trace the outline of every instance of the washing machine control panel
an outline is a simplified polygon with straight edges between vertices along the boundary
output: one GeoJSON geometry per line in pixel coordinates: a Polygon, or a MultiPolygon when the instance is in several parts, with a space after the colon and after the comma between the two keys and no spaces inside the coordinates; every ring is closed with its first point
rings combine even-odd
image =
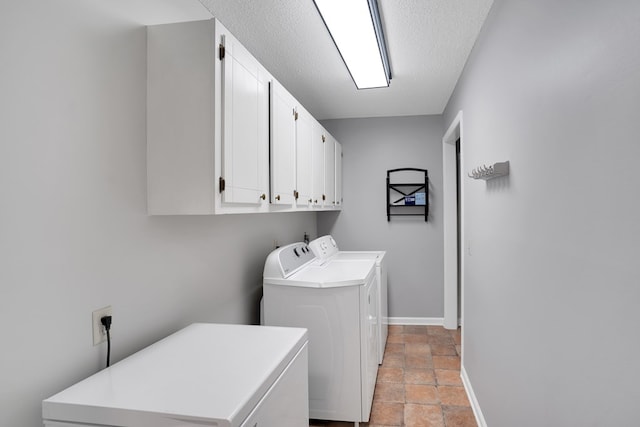
{"type": "Polygon", "coordinates": [[[308,245],[302,242],[296,243],[281,248],[278,257],[281,269],[285,278],[292,274],[305,264],[315,259],[315,255],[308,245]]]}

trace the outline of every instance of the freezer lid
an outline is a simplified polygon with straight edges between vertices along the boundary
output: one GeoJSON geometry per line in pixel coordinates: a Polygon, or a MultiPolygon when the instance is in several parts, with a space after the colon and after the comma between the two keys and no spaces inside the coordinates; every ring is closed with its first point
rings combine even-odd
{"type": "Polygon", "coordinates": [[[113,426],[185,427],[190,426],[239,426],[277,378],[308,340],[306,329],[240,325],[201,324],[191,325],[96,374],[43,401],[43,419],[50,420],[113,426]]]}

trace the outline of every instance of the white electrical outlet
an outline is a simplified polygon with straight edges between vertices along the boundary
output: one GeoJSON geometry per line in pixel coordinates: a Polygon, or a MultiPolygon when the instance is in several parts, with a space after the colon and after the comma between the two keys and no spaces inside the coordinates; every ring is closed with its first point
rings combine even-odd
{"type": "Polygon", "coordinates": [[[101,318],[105,316],[112,316],[112,310],[111,305],[98,310],[93,311],[92,315],[93,337],[93,345],[95,346],[107,340],[105,327],[101,324],[101,318]]]}

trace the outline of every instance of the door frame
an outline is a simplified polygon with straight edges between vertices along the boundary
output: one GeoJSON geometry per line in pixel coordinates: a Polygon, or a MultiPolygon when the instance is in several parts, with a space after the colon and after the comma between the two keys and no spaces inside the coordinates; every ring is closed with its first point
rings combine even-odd
{"type": "Polygon", "coordinates": [[[458,216],[456,150],[456,140],[460,138],[459,170],[464,172],[463,115],[462,109],[452,121],[443,138],[443,184],[444,250],[444,328],[449,329],[454,329],[463,324],[464,302],[464,250],[458,247],[458,242],[464,247],[464,180],[460,177],[460,239],[458,239],[458,216]],[[461,292],[458,296],[458,262],[460,262],[460,286],[461,292]],[[458,297],[461,302],[461,313],[458,313],[458,297]],[[460,253],[460,258],[458,261],[458,253],[460,253]]]}

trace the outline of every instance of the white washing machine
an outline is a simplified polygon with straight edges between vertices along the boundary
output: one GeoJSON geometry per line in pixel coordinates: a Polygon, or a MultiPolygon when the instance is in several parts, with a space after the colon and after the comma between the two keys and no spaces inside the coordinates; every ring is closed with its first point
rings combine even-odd
{"type": "Polygon", "coordinates": [[[340,251],[336,242],[331,235],[325,235],[314,240],[309,243],[309,247],[317,258],[323,260],[351,261],[372,260],[376,262],[376,282],[378,289],[378,306],[377,317],[379,321],[377,326],[378,330],[378,363],[382,365],[388,333],[388,296],[386,251],[340,251]]]}
{"type": "Polygon", "coordinates": [[[305,243],[296,243],[274,250],[265,262],[263,288],[263,312],[265,325],[303,327],[308,329],[309,337],[309,415],[311,419],[345,421],[357,423],[369,420],[378,367],[377,352],[377,288],[375,284],[375,262],[368,260],[355,261],[319,260],[305,243]]]}
{"type": "Polygon", "coordinates": [[[308,354],[307,331],[303,329],[239,325],[193,324],[43,401],[42,406],[44,427],[199,427],[208,426],[231,427],[279,426],[294,427],[308,426],[308,354]]]}

